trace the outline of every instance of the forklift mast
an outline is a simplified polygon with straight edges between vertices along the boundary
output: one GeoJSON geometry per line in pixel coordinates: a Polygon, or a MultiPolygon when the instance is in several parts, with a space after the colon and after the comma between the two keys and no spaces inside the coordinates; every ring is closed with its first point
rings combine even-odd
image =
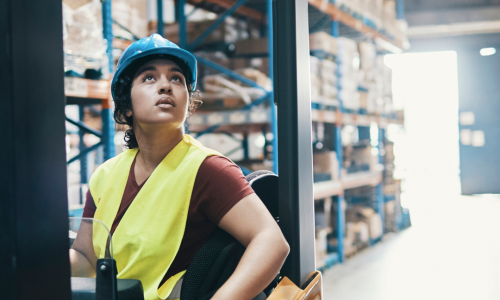
{"type": "Polygon", "coordinates": [[[299,287],[315,269],[313,176],[312,160],[311,107],[310,89],[309,42],[308,19],[308,0],[275,0],[273,9],[274,65],[274,90],[275,102],[278,107],[279,194],[280,210],[280,226],[290,246],[290,253],[282,269],[282,274],[290,278],[299,287]]]}

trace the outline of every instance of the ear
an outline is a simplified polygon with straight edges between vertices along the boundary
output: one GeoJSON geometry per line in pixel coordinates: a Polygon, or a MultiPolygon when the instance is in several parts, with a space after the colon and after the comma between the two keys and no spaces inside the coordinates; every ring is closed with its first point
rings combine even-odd
{"type": "Polygon", "coordinates": [[[131,117],[133,114],[132,110],[128,110],[125,115],[128,117],[131,117]]]}

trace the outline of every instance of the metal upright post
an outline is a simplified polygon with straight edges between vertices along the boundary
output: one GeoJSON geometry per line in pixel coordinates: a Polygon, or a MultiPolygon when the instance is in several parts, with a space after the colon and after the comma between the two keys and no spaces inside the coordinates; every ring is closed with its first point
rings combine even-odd
{"type": "MultiPolygon", "coordinates": [[[[343,194],[337,196],[337,250],[339,262],[343,262],[345,258],[344,255],[344,241],[345,219],[345,211],[344,198],[343,194]]],[[[341,179],[343,165],[342,142],[341,136],[342,124],[337,122],[335,125],[335,143],[334,148],[336,152],[339,166],[339,179],[341,179]]],[[[338,21],[331,21],[331,35],[336,38],[339,36],[339,25],[338,21]]],[[[337,68],[337,75],[341,74],[340,73],[340,68],[337,68]]],[[[343,102],[339,101],[340,108],[342,111],[342,103],[343,102]]],[[[341,64],[340,63],[337,56],[337,64],[341,64]]],[[[340,80],[338,80],[338,84],[340,85],[340,80]]]]}
{"type": "Polygon", "coordinates": [[[290,253],[286,260],[282,269],[281,275],[289,277],[294,283],[300,286],[315,269],[314,212],[311,130],[311,115],[309,49],[309,40],[308,23],[308,0],[275,0],[273,9],[274,17],[274,68],[280,71],[274,76],[275,100],[279,106],[278,113],[278,121],[279,149],[287,149],[280,152],[279,161],[279,198],[280,226],[290,246],[290,253]],[[277,30],[279,24],[279,35],[277,30]]]}
{"type": "MultiPolygon", "coordinates": [[[[344,255],[344,242],[345,220],[345,211],[344,198],[343,194],[337,196],[337,243],[337,250],[339,262],[343,262],[345,258],[344,255]]],[[[341,124],[335,124],[335,149],[337,156],[339,168],[339,174],[338,178],[341,179],[343,164],[343,160],[341,132],[342,129],[341,124]]]]}
{"type": "Polygon", "coordinates": [[[396,3],[396,7],[397,19],[400,20],[404,20],[405,16],[404,0],[397,0],[396,3]]]}
{"type": "Polygon", "coordinates": [[[267,22],[268,42],[269,72],[269,76],[273,85],[273,90],[269,92],[269,98],[271,131],[273,138],[271,142],[272,148],[273,173],[278,174],[278,141],[277,114],[276,107],[274,101],[274,71],[273,66],[274,62],[273,57],[274,50],[273,46],[274,42],[273,33],[273,0],[267,0],[267,22]]]}
{"type": "MultiPolygon", "coordinates": [[[[83,204],[84,202],[82,190],[82,185],[88,183],[89,178],[88,169],[89,171],[88,164],[88,154],[84,154],[80,159],[80,182],[81,186],[80,187],[80,203],[83,204]]],[[[81,128],[79,128],[79,150],[81,154],[86,148],[87,148],[84,142],[84,136],[86,132],[81,128]]],[[[83,122],[84,118],[84,107],[85,106],[81,105],[77,108],[79,108],[79,118],[80,122],[83,122]]]]}
{"type": "Polygon", "coordinates": [[[248,133],[243,133],[243,138],[241,142],[241,147],[243,151],[243,158],[244,160],[248,160],[249,158],[249,140],[248,133]]]}
{"type": "Polygon", "coordinates": [[[163,0],[157,0],[157,33],[163,37],[164,37],[164,28],[163,9],[163,0]]]}
{"type": "Polygon", "coordinates": [[[187,34],[187,19],[185,13],[185,8],[186,0],[177,0],[175,8],[176,10],[176,16],[179,28],[179,46],[184,49],[186,49],[188,45],[187,34]]]}
{"type": "MultiPolygon", "coordinates": [[[[114,142],[114,123],[111,108],[111,98],[106,99],[102,99],[101,111],[102,121],[102,137],[104,157],[104,161],[105,161],[115,156],[116,152],[114,142]]],[[[112,56],[113,46],[112,19],[111,0],[105,0],[102,4],[103,30],[103,35],[107,42],[107,53],[109,61],[109,70],[110,74],[113,74],[114,68],[113,54],[112,56]]]]}
{"type": "MultiPolygon", "coordinates": [[[[383,184],[382,182],[377,185],[376,189],[377,193],[377,212],[380,216],[382,220],[382,224],[384,224],[384,200],[382,186],[383,188],[383,184]]],[[[381,153],[384,148],[383,142],[385,137],[385,131],[383,128],[379,128],[378,140],[379,164],[383,163],[382,157],[381,153]]],[[[383,234],[383,227],[382,225],[382,236],[383,234]]]]}
{"type": "Polygon", "coordinates": [[[0,108],[3,114],[0,120],[2,131],[0,186],[0,299],[36,299],[64,300],[71,299],[70,268],[68,253],[68,222],[67,173],[65,143],[66,132],[64,111],[65,107],[64,82],[62,7],[60,0],[0,0],[0,89],[1,93],[0,108]]]}

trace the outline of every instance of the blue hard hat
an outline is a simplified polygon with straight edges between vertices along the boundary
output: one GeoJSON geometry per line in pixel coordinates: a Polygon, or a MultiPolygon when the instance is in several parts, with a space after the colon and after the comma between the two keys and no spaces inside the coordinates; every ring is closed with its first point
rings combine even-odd
{"type": "Polygon", "coordinates": [[[197,70],[197,62],[195,56],[189,52],[179,47],[179,46],[172,42],[155,33],[150,36],[139,40],[130,45],[123,53],[118,62],[116,71],[114,74],[111,86],[112,94],[114,98],[114,86],[125,69],[135,61],[140,58],[143,58],[151,55],[162,54],[174,56],[185,62],[190,71],[191,78],[189,78],[193,85],[192,90],[193,92],[196,86],[197,70]]]}

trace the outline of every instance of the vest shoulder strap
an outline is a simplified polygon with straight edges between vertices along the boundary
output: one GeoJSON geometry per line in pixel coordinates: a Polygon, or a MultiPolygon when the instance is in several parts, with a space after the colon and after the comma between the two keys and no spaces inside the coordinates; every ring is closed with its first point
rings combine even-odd
{"type": "Polygon", "coordinates": [[[89,187],[92,196],[95,202],[96,206],[98,205],[97,201],[98,201],[102,193],[105,189],[108,181],[102,179],[109,179],[111,174],[116,167],[119,163],[123,156],[127,154],[132,154],[128,152],[137,152],[137,149],[128,149],[116,156],[108,160],[101,165],[95,170],[90,179],[89,183],[89,187]]]}

